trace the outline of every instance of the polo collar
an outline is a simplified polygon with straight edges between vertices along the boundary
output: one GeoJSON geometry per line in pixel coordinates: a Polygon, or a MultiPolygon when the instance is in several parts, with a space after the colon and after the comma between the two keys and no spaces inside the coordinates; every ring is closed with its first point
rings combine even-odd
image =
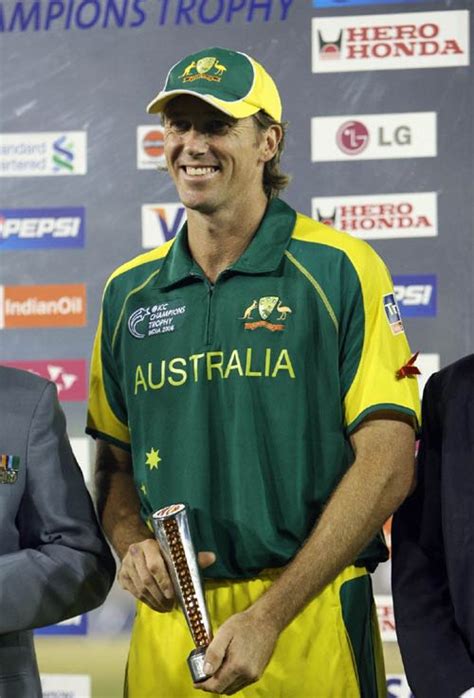
{"type": "MultiPolygon", "coordinates": [[[[249,245],[243,253],[229,269],[235,272],[254,274],[268,273],[275,270],[279,265],[292,235],[296,220],[296,213],[289,205],[277,198],[273,198],[269,203],[261,223],[249,245]]],[[[163,288],[175,285],[190,277],[203,277],[202,271],[193,259],[189,251],[187,235],[187,223],[185,223],[177,235],[166,257],[161,271],[156,278],[156,285],[163,288]]]]}

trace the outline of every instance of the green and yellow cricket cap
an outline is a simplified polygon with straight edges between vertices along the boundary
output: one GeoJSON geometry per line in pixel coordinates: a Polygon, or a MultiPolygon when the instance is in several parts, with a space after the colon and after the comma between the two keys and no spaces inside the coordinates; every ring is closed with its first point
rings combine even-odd
{"type": "Polygon", "coordinates": [[[174,65],[170,70],[163,88],[147,107],[148,113],[161,113],[168,102],[176,96],[190,94],[205,101],[221,111],[237,119],[248,117],[262,110],[278,122],[281,120],[282,108],[280,97],[273,79],[259,63],[244,53],[222,48],[209,48],[187,56],[174,65]]]}

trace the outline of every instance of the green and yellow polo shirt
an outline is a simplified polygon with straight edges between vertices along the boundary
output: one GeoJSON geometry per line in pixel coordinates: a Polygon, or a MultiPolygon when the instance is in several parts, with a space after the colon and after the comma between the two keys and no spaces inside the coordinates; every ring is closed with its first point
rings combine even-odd
{"type": "MultiPolygon", "coordinates": [[[[369,245],[299,214],[278,199],[272,201],[254,238],[240,258],[211,285],[188,252],[186,224],[173,242],[143,254],[114,271],[106,286],[91,367],[91,385],[87,432],[131,451],[135,481],[145,522],[156,509],[181,501],[192,508],[192,523],[198,550],[214,550],[218,559],[205,575],[245,579],[265,568],[282,566],[291,559],[308,536],[325,503],[353,460],[348,436],[367,415],[382,408],[419,417],[418,387],[414,377],[398,379],[396,373],[411,357],[386,267],[369,245]]],[[[387,556],[382,539],[376,539],[358,561],[370,566],[387,556]]]]}

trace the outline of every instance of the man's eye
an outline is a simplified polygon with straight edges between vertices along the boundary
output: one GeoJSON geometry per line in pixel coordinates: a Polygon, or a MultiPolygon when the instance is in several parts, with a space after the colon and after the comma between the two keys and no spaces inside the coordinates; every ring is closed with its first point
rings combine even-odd
{"type": "Polygon", "coordinates": [[[188,130],[190,126],[189,122],[185,120],[171,120],[168,125],[170,129],[176,132],[182,133],[188,130]]]}
{"type": "Polygon", "coordinates": [[[228,130],[230,126],[228,122],[222,120],[214,120],[209,122],[206,129],[209,133],[219,135],[225,134],[228,130]]]}

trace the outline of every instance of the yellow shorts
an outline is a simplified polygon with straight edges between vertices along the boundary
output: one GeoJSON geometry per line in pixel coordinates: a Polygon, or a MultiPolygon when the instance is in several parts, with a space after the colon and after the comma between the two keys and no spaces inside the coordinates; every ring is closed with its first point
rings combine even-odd
{"type": "MultiPolygon", "coordinates": [[[[351,567],[347,568],[316,598],[304,609],[280,635],[272,658],[260,680],[235,694],[239,698],[381,698],[387,695],[381,643],[372,595],[370,578],[365,568],[351,567]]],[[[161,615],[138,601],[130,648],[124,694],[125,698],[197,698],[209,695],[194,689],[186,661],[193,645],[183,614],[178,608],[161,615]]],[[[214,632],[230,615],[245,610],[263,594],[279,573],[271,569],[257,578],[242,581],[222,580],[206,580],[206,599],[214,632]]]]}

